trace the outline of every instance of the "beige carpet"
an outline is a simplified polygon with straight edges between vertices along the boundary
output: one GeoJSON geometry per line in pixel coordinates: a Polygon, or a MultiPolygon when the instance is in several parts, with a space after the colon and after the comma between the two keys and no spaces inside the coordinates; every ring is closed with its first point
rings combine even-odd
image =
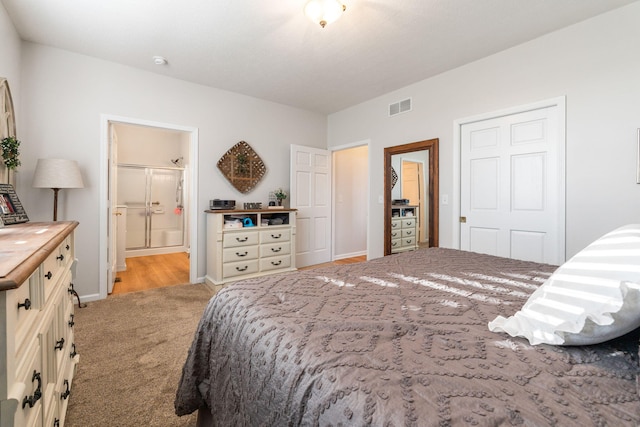
{"type": "Polygon", "coordinates": [[[197,325],[206,304],[214,292],[204,284],[167,287],[128,294],[111,296],[104,300],[90,303],[84,308],[76,308],[75,341],[80,360],[72,387],[65,426],[72,427],[101,426],[145,426],[180,427],[195,426],[196,415],[177,417],[174,413],[173,402],[182,367],[197,325]]]}

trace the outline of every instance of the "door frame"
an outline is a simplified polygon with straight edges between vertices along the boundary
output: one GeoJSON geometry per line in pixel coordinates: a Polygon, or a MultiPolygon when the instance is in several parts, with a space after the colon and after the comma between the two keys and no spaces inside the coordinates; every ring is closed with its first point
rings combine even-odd
{"type": "Polygon", "coordinates": [[[384,256],[391,255],[391,196],[392,192],[391,175],[390,171],[392,166],[391,161],[393,155],[425,150],[429,150],[429,169],[428,173],[429,179],[428,191],[429,209],[429,223],[428,227],[429,231],[429,247],[439,247],[439,139],[436,138],[428,140],[422,141],[396,146],[384,148],[384,256]]]}
{"type": "Polygon", "coordinates": [[[100,227],[99,253],[100,251],[99,299],[107,298],[109,259],[109,244],[108,225],[112,214],[109,198],[109,174],[111,173],[109,161],[109,154],[111,142],[110,133],[110,125],[115,123],[119,124],[136,125],[187,132],[190,136],[189,149],[189,156],[190,160],[188,186],[189,219],[190,273],[190,283],[197,283],[198,261],[198,211],[197,207],[198,195],[198,163],[197,158],[199,137],[198,128],[173,124],[157,122],[139,119],[106,114],[102,114],[100,118],[101,129],[100,146],[100,215],[99,223],[100,227]]]}
{"type": "Polygon", "coordinates": [[[461,205],[461,166],[462,126],[473,122],[482,121],[549,107],[558,107],[558,129],[559,145],[558,150],[559,178],[561,182],[558,200],[560,204],[558,215],[558,220],[562,230],[558,235],[561,252],[566,260],[566,96],[557,97],[517,106],[510,107],[505,109],[454,120],[453,169],[453,193],[452,240],[453,248],[460,249],[461,239],[460,223],[461,205]]]}

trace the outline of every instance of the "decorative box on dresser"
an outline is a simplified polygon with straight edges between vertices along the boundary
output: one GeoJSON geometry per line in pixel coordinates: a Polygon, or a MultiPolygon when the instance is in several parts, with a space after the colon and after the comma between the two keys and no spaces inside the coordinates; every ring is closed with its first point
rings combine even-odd
{"type": "Polygon", "coordinates": [[[75,267],[74,231],[78,224],[74,221],[62,222],[34,222],[8,226],[0,229],[0,367],[0,426],[5,427],[41,426],[54,427],[63,427],[72,382],[79,356],[76,352],[73,328],[74,323],[73,280],[75,267]]]}
{"type": "Polygon", "coordinates": [[[276,209],[244,210],[207,210],[207,268],[205,280],[208,284],[218,285],[251,277],[296,270],[295,263],[295,228],[296,209],[276,209]]]}
{"type": "Polygon", "coordinates": [[[392,205],[391,210],[391,253],[398,253],[417,249],[419,244],[418,239],[418,206],[406,205],[392,205]]]}

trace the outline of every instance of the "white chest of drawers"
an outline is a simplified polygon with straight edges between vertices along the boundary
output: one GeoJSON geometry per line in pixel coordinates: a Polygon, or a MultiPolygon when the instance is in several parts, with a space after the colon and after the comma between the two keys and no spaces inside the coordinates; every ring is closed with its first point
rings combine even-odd
{"type": "Polygon", "coordinates": [[[247,278],[295,270],[295,209],[264,209],[262,210],[207,210],[207,270],[205,279],[209,284],[218,285],[247,278]],[[249,226],[244,226],[246,221],[249,226]]]}
{"type": "Polygon", "coordinates": [[[71,290],[75,263],[74,232],[78,222],[52,222],[48,223],[27,223],[0,228],[0,361],[0,425],[18,427],[63,426],[72,381],[79,358],[75,348],[73,328],[74,322],[74,308],[71,290]]]}
{"type": "Polygon", "coordinates": [[[418,226],[418,206],[393,206],[391,218],[391,253],[397,253],[417,249],[419,245],[418,226]]]}

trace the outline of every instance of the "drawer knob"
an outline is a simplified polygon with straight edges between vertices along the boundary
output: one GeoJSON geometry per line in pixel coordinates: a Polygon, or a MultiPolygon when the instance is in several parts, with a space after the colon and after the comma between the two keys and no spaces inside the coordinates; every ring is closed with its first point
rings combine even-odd
{"type": "Polygon", "coordinates": [[[45,277],[49,280],[51,279],[53,275],[51,271],[48,272],[48,273],[43,276],[45,277]]]}
{"type": "Polygon", "coordinates": [[[271,248],[271,251],[276,253],[281,251],[283,249],[280,247],[276,248],[271,248]]]}
{"type": "Polygon", "coordinates": [[[22,403],[22,408],[24,409],[27,405],[32,408],[35,404],[42,396],[41,386],[42,384],[41,378],[41,374],[34,370],[32,378],[32,383],[37,380],[38,384],[36,389],[33,395],[29,396],[25,396],[22,403]]]}
{"type": "Polygon", "coordinates": [[[247,256],[248,254],[248,253],[246,250],[244,253],[236,252],[236,256],[241,257],[247,256]]]}
{"type": "Polygon", "coordinates": [[[63,261],[64,259],[64,255],[61,254],[55,258],[58,260],[63,261]]]}
{"type": "Polygon", "coordinates": [[[280,260],[276,262],[272,261],[271,260],[271,264],[275,266],[279,266],[282,262],[282,260],[280,260]]]}
{"type": "Polygon", "coordinates": [[[236,267],[236,270],[240,272],[245,271],[248,269],[248,266],[243,266],[245,267],[236,267]]]}
{"type": "Polygon", "coordinates": [[[271,237],[274,239],[278,239],[282,237],[282,234],[280,233],[277,235],[271,234],[271,237]]]}
{"type": "Polygon", "coordinates": [[[53,426],[55,427],[59,427],[60,420],[56,418],[55,418],[53,426]]]}
{"type": "Polygon", "coordinates": [[[248,237],[241,238],[237,237],[236,238],[237,242],[246,242],[248,239],[248,237]]]}
{"type": "Polygon", "coordinates": [[[72,343],[71,348],[72,346],[72,349],[70,353],[70,358],[72,359],[78,354],[76,350],[76,346],[75,343],[72,343]]]}
{"type": "Polygon", "coordinates": [[[65,247],[67,251],[68,250],[70,249],[70,245],[67,244],[65,247]]]}
{"type": "Polygon", "coordinates": [[[61,400],[65,400],[69,397],[70,393],[70,387],[69,382],[68,380],[64,380],[64,384],[66,388],[66,389],[61,395],[61,400]]]}
{"type": "Polygon", "coordinates": [[[57,340],[55,347],[54,345],[54,350],[62,350],[65,342],[64,338],[61,338],[58,342],[57,340]]]}
{"type": "Polygon", "coordinates": [[[70,319],[68,323],[69,327],[73,327],[75,325],[74,318],[74,314],[70,314],[70,319]]]}
{"type": "Polygon", "coordinates": [[[31,302],[29,298],[25,299],[24,303],[18,303],[18,310],[23,307],[24,307],[25,310],[30,310],[31,306],[31,302]]]}

